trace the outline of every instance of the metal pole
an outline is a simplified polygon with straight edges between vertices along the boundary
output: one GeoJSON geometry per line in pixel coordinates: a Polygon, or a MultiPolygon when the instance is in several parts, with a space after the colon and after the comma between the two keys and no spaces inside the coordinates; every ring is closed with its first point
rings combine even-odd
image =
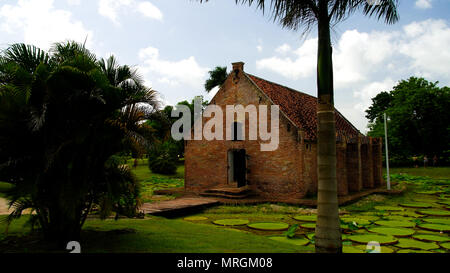
{"type": "Polygon", "coordinates": [[[388,143],[387,128],[387,116],[385,112],[384,114],[384,118],[385,136],[385,143],[386,159],[385,157],[386,162],[387,178],[387,189],[390,190],[391,188],[390,182],[389,165],[388,147],[388,143]]]}

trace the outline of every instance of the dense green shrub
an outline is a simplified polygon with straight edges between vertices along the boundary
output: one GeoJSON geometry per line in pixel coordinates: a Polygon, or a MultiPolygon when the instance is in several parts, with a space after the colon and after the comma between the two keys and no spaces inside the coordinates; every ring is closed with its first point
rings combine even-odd
{"type": "Polygon", "coordinates": [[[150,170],[154,173],[165,174],[175,174],[177,167],[176,165],[178,161],[177,146],[173,143],[169,141],[160,144],[154,145],[149,152],[149,158],[148,162],[150,170]]]}

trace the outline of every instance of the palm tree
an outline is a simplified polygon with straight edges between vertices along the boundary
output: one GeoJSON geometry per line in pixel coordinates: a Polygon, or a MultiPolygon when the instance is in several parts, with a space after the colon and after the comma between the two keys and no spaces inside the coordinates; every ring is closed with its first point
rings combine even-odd
{"type": "MultiPolygon", "coordinates": [[[[339,217],[338,212],[336,169],[336,147],[333,79],[332,50],[330,31],[330,27],[347,18],[356,11],[361,10],[366,16],[375,16],[379,19],[384,19],[387,24],[395,23],[399,19],[397,11],[398,0],[392,0],[273,0],[269,1],[261,0],[236,0],[236,3],[255,5],[264,12],[267,7],[266,2],[270,2],[269,7],[272,11],[273,19],[277,21],[285,28],[296,30],[303,26],[307,32],[317,24],[318,34],[317,79],[318,105],[317,109],[318,127],[317,150],[318,158],[318,213],[315,237],[316,252],[341,252],[342,248],[339,217]]],[[[209,0],[198,0],[203,3],[209,0]]]]}
{"type": "MultiPolygon", "coordinates": [[[[128,106],[151,102],[148,88],[127,88],[133,84],[113,85],[98,64],[95,56],[81,45],[73,42],[57,44],[47,53],[33,46],[21,44],[13,45],[0,54],[0,180],[10,182],[13,186],[8,195],[13,212],[6,220],[9,222],[20,216],[25,208],[32,208],[37,213],[31,215],[32,221],[38,224],[47,240],[57,243],[59,247],[64,247],[69,240],[79,240],[81,228],[91,208],[95,205],[100,208],[101,215],[105,216],[112,211],[129,216],[134,215],[139,204],[139,185],[130,171],[122,165],[117,155],[123,151],[127,135],[135,125],[129,124],[125,126],[122,119],[128,106]]],[[[126,114],[129,120],[133,115],[134,110],[126,114]]]]}
{"type": "Polygon", "coordinates": [[[213,88],[217,86],[221,87],[221,86],[225,81],[227,77],[227,67],[221,67],[217,66],[212,70],[208,72],[210,76],[205,82],[204,87],[205,85],[205,90],[209,93],[213,88]]]}
{"type": "Polygon", "coordinates": [[[134,158],[141,158],[148,148],[149,141],[153,139],[154,130],[145,121],[152,117],[153,113],[158,110],[159,104],[156,91],[144,85],[142,77],[136,70],[126,65],[119,65],[115,57],[112,55],[107,59],[101,59],[97,62],[102,72],[108,79],[111,85],[122,89],[124,92],[138,94],[139,101],[129,101],[127,105],[122,109],[121,114],[118,120],[126,131],[127,138],[125,142],[128,150],[130,150],[134,158]]]}

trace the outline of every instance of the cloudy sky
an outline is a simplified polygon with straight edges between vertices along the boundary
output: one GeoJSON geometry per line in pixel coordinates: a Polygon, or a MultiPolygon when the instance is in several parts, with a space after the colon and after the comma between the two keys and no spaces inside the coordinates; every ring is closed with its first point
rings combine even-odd
{"type": "MultiPolygon", "coordinates": [[[[11,43],[26,42],[47,49],[55,42],[70,39],[85,43],[98,57],[107,57],[113,53],[121,63],[137,66],[149,85],[160,92],[163,102],[170,104],[199,95],[211,98],[212,94],[206,94],[203,87],[208,71],[218,65],[231,67],[231,62],[243,61],[247,72],[310,94],[316,95],[315,72],[317,45],[317,33],[313,31],[307,35],[284,29],[272,21],[269,14],[264,15],[253,7],[235,5],[235,1],[213,0],[205,4],[190,0],[22,0],[16,1],[0,0],[0,47],[5,48],[11,43]]],[[[450,0],[400,0],[400,21],[394,25],[386,25],[382,22],[356,14],[335,27],[333,34],[336,107],[363,132],[366,132],[367,122],[364,111],[370,104],[371,98],[381,91],[390,90],[399,80],[421,75],[431,81],[439,81],[441,86],[450,84],[450,0]]]]}

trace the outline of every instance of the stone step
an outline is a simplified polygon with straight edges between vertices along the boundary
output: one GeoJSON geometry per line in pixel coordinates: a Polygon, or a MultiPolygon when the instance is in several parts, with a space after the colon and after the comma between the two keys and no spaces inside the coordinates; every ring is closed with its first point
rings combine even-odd
{"type": "Polygon", "coordinates": [[[220,188],[214,188],[205,190],[204,193],[218,194],[222,194],[234,196],[245,195],[249,194],[251,192],[249,188],[248,190],[248,187],[234,188],[228,188],[222,187],[220,188]]]}
{"type": "Polygon", "coordinates": [[[249,197],[250,196],[250,192],[249,192],[246,194],[240,194],[238,195],[234,194],[230,194],[215,192],[204,192],[199,194],[202,196],[207,197],[223,198],[228,199],[244,199],[249,197]]]}

